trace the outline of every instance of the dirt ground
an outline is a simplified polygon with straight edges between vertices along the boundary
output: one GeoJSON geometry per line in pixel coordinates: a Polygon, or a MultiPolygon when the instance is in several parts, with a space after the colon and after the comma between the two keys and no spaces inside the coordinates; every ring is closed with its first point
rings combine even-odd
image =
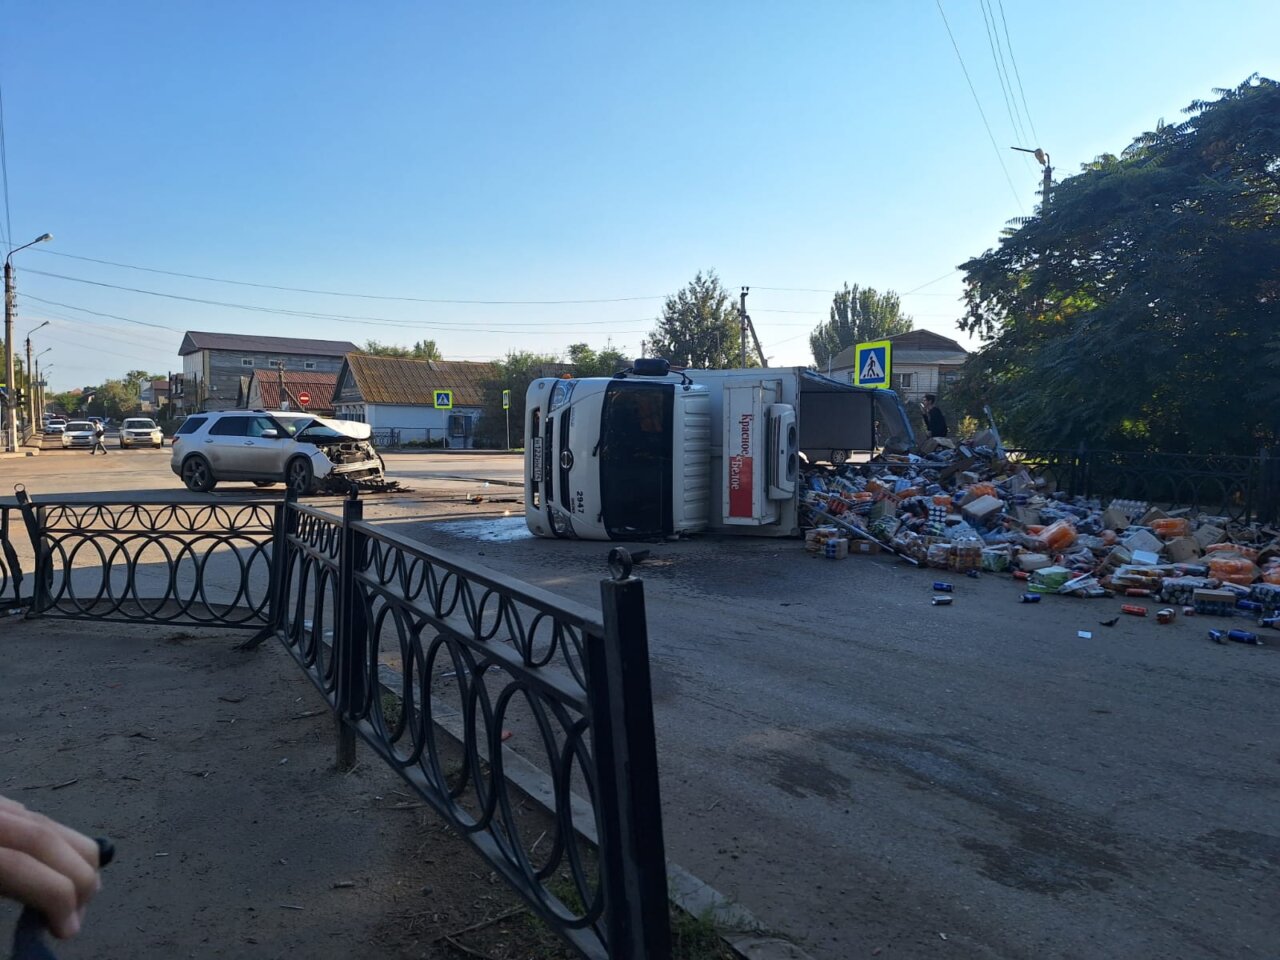
{"type": "MultiPolygon", "coordinates": [[[[0,619],[0,792],[92,834],[113,837],[118,851],[79,938],[57,947],[60,957],[130,958],[225,957],[290,958],[557,958],[570,956],[476,855],[366,750],[351,773],[334,771],[334,726],[326,705],[286,652],[272,642],[249,654],[232,649],[245,635],[236,632],[19,619],[0,619]]],[[[0,941],[7,941],[17,910],[0,904],[0,941]]]]}

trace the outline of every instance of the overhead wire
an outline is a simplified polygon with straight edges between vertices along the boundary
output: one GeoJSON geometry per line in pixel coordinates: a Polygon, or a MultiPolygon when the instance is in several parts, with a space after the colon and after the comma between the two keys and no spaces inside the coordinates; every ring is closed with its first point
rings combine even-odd
{"type": "Polygon", "coordinates": [[[11,221],[11,210],[9,192],[9,181],[7,167],[7,147],[3,103],[3,86],[0,82],[0,179],[3,183],[4,219],[5,228],[4,243],[10,253],[13,247],[11,221]]]}
{"type": "Polygon", "coordinates": [[[41,249],[40,253],[88,262],[168,276],[263,289],[328,296],[386,301],[450,305],[561,305],[618,303],[665,299],[662,295],[631,296],[607,298],[557,299],[543,300],[495,300],[448,298],[431,298],[349,292],[261,283],[187,273],[71,254],[60,251],[41,249]]]}
{"type": "Polygon", "coordinates": [[[1021,196],[1015,186],[1005,164],[1003,154],[997,144],[979,97],[974,86],[940,0],[935,0],[936,4],[968,85],[978,110],[1001,169],[1021,212],[1025,214],[1025,208],[1021,196]]]}
{"type": "Polygon", "coordinates": [[[1026,100],[1025,93],[1016,60],[1013,50],[1002,0],[997,0],[1006,43],[1022,103],[1024,113],[1038,147],[1043,146],[1036,129],[1026,100]]]}
{"type": "MultiPolygon", "coordinates": [[[[468,322],[385,318],[376,316],[335,314],[215,300],[127,286],[27,268],[26,273],[83,284],[190,303],[307,319],[329,320],[367,325],[466,332],[509,333],[526,331],[512,328],[541,328],[547,323],[543,320],[530,321],[510,320],[498,321],[501,329],[477,327],[468,322]]],[[[559,326],[613,326],[620,323],[648,321],[620,319],[608,321],[561,321],[559,326]]]]}
{"type": "MultiPolygon", "coordinates": [[[[1003,47],[999,45],[997,29],[994,22],[994,12],[990,9],[989,0],[979,0],[990,51],[1008,116],[1010,120],[1013,133],[1020,143],[1026,143],[1026,134],[1020,122],[1020,113],[1016,111],[1015,102],[1012,96],[1012,87],[1007,78],[1003,55],[1003,47]]],[[[1025,154],[1020,154],[1024,163],[1029,163],[1025,154]]]]}

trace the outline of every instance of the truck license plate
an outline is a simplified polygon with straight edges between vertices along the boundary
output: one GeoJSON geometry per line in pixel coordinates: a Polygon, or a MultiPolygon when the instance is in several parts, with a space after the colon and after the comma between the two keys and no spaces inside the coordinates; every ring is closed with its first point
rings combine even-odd
{"type": "Polygon", "coordinates": [[[532,449],[533,453],[532,462],[532,479],[540,481],[543,473],[543,438],[532,438],[532,449]]]}

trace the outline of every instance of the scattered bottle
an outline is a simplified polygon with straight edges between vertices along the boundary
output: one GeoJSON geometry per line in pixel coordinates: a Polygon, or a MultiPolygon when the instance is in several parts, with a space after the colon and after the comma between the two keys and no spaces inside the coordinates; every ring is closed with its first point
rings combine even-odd
{"type": "Polygon", "coordinates": [[[1264,627],[1270,627],[1276,629],[1280,629],[1280,615],[1275,616],[1258,618],[1258,625],[1264,627]]]}
{"type": "Polygon", "coordinates": [[[1175,612],[1173,608],[1164,608],[1157,611],[1156,618],[1158,623],[1162,625],[1172,623],[1175,617],[1175,612]]]}
{"type": "Polygon", "coordinates": [[[953,596],[944,595],[942,596],[934,596],[932,599],[932,605],[936,606],[949,605],[953,604],[953,596]]]}
{"type": "Polygon", "coordinates": [[[1146,617],[1148,613],[1148,609],[1143,606],[1131,604],[1124,604],[1121,608],[1122,613],[1142,617],[1146,617]]]}

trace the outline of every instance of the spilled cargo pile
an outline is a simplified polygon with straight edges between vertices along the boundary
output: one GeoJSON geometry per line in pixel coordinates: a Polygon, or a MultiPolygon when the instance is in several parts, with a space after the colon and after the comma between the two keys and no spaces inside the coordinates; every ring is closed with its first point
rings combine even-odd
{"type": "MultiPolygon", "coordinates": [[[[1034,602],[1047,594],[1088,599],[1119,597],[1123,602],[1121,613],[1146,617],[1156,603],[1155,621],[1167,624],[1180,614],[1253,618],[1262,626],[1280,628],[1280,530],[1183,509],[1160,509],[1142,501],[1114,499],[1107,502],[1067,496],[1000,453],[998,437],[981,435],[968,444],[934,445],[929,453],[886,457],[874,463],[810,468],[805,475],[806,549],[815,554],[838,560],[852,553],[890,553],[912,564],[974,576],[1002,572],[1025,582],[1024,602],[1034,602]]],[[[1261,642],[1250,630],[1211,631],[1210,639],[1261,642]]]]}

